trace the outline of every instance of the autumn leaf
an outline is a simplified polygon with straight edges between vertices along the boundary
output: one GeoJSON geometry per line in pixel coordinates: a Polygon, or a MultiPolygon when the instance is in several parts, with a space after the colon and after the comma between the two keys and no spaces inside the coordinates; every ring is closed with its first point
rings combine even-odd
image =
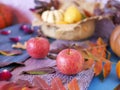
{"type": "Polygon", "coordinates": [[[34,82],[34,86],[39,88],[41,90],[50,90],[50,86],[41,78],[39,77],[35,77],[33,81],[34,82]]]}
{"type": "Polygon", "coordinates": [[[84,70],[88,69],[92,67],[94,63],[94,60],[92,59],[88,59],[90,60],[85,60],[84,65],[84,70]]]}
{"type": "Polygon", "coordinates": [[[19,42],[17,42],[17,43],[12,45],[12,48],[21,49],[25,50],[26,48],[26,42],[23,43],[25,44],[23,44],[19,42]]]}
{"type": "Polygon", "coordinates": [[[51,83],[51,89],[54,90],[66,90],[63,84],[62,83],[62,82],[60,78],[57,77],[53,79],[51,83]]]}
{"type": "Polygon", "coordinates": [[[80,90],[80,88],[78,82],[76,78],[73,78],[68,84],[68,90],[80,90]]]}
{"type": "Polygon", "coordinates": [[[108,75],[109,75],[111,70],[112,64],[110,61],[106,61],[103,67],[103,75],[105,79],[108,75]]]}
{"type": "Polygon", "coordinates": [[[97,76],[102,72],[103,64],[102,66],[102,61],[98,61],[95,63],[94,70],[95,76],[97,76]]]}
{"type": "MultiPolygon", "coordinates": [[[[38,88],[33,88],[25,87],[21,87],[23,88],[19,90],[42,90],[38,88]]],[[[16,89],[15,88],[15,90],[16,90],[16,89]]]]}
{"type": "Polygon", "coordinates": [[[44,68],[39,68],[27,71],[23,71],[22,74],[37,75],[41,75],[54,73],[56,72],[54,68],[52,67],[42,67],[44,68]]]}
{"type": "MultiPolygon", "coordinates": [[[[11,88],[14,88],[16,86],[15,83],[11,82],[7,82],[4,81],[0,82],[0,90],[14,90],[11,88]]],[[[19,90],[18,88],[17,90],[19,90]]]]}
{"type": "Polygon", "coordinates": [[[16,82],[16,86],[17,85],[21,87],[32,87],[31,83],[29,81],[25,80],[18,79],[16,82]]]}
{"type": "Polygon", "coordinates": [[[23,53],[22,52],[21,50],[0,50],[0,54],[7,56],[19,55],[23,53]]]}

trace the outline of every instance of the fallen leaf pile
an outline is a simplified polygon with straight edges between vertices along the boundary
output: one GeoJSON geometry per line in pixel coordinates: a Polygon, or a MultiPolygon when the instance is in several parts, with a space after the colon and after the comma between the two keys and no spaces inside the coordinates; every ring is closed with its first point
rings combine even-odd
{"type": "Polygon", "coordinates": [[[97,76],[101,74],[103,75],[103,78],[106,78],[109,74],[111,70],[111,66],[112,64],[110,60],[109,61],[110,57],[110,54],[107,50],[106,46],[107,46],[102,39],[103,38],[97,38],[99,39],[95,42],[97,43],[89,43],[89,44],[88,48],[82,49],[80,48],[76,48],[78,51],[79,49],[80,53],[81,51],[85,59],[85,66],[84,64],[85,68],[83,69],[88,69],[92,67],[94,64],[94,70],[95,76],[97,76]]]}
{"type": "MultiPolygon", "coordinates": [[[[0,90],[66,90],[66,89],[63,84],[60,78],[57,77],[52,80],[50,85],[47,84],[43,79],[39,77],[35,77],[33,80],[33,84],[34,83],[32,86],[27,80],[21,80],[19,79],[18,81],[14,82],[1,81],[0,86],[0,90]]],[[[78,84],[78,82],[76,78],[73,78],[68,84],[67,88],[70,90],[80,90],[80,88],[78,84]]]]}

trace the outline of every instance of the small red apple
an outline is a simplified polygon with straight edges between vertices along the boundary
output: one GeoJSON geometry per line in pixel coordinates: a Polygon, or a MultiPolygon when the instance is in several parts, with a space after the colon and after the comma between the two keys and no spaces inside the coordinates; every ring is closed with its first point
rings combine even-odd
{"type": "Polygon", "coordinates": [[[39,37],[35,37],[33,38],[32,38],[28,40],[26,45],[26,49],[29,55],[34,58],[45,58],[43,57],[47,56],[48,52],[49,52],[50,44],[47,38],[39,37]]]}
{"type": "Polygon", "coordinates": [[[61,73],[69,75],[77,74],[78,73],[83,69],[84,59],[81,53],[78,51],[74,49],[65,49],[63,50],[58,54],[56,59],[57,63],[57,66],[61,73]]]}

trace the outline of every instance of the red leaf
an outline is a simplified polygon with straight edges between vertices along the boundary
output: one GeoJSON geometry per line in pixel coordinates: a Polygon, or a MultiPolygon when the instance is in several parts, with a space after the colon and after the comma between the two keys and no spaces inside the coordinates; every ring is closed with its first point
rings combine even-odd
{"type": "Polygon", "coordinates": [[[65,90],[65,88],[63,84],[62,83],[61,79],[56,77],[56,78],[53,79],[51,83],[51,86],[52,90],[65,90]]]}
{"type": "MultiPolygon", "coordinates": [[[[21,90],[21,87],[17,86],[15,83],[10,82],[2,85],[2,87],[0,87],[0,90],[21,90]]],[[[4,83],[4,82],[3,82],[4,83]]],[[[1,86],[1,85],[0,86],[1,86]]]]}
{"type": "Polygon", "coordinates": [[[50,86],[41,78],[39,77],[35,77],[33,81],[34,82],[34,86],[39,88],[41,90],[50,90],[50,86]]]}
{"type": "Polygon", "coordinates": [[[106,61],[103,67],[103,75],[105,79],[109,74],[111,70],[111,65],[113,64],[109,61],[106,61]]]}
{"type": "Polygon", "coordinates": [[[94,70],[95,76],[98,76],[102,71],[102,66],[103,68],[102,63],[102,61],[98,61],[95,63],[94,70]]]}
{"type": "Polygon", "coordinates": [[[78,82],[76,78],[74,78],[69,82],[68,86],[68,90],[80,90],[80,88],[78,82]]]}
{"type": "Polygon", "coordinates": [[[94,60],[92,59],[88,59],[88,60],[84,62],[84,68],[85,70],[91,68],[93,66],[94,62],[94,60]]]}
{"type": "Polygon", "coordinates": [[[21,87],[32,87],[32,86],[29,81],[25,80],[18,79],[16,82],[16,86],[17,85],[21,87]]]}
{"type": "MultiPolygon", "coordinates": [[[[9,84],[11,83],[7,81],[0,81],[0,90],[3,90],[4,86],[8,85],[9,84]]],[[[12,84],[13,84],[13,83],[12,82],[12,84]]]]}
{"type": "Polygon", "coordinates": [[[85,14],[87,17],[91,17],[92,15],[90,12],[84,9],[85,10],[83,10],[85,14]]]}
{"type": "Polygon", "coordinates": [[[42,89],[34,88],[22,87],[22,89],[20,90],[40,90],[42,89]]]}

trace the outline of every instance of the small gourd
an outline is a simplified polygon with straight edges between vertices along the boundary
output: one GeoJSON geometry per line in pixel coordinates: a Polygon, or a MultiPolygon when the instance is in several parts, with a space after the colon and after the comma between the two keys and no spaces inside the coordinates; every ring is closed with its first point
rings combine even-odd
{"type": "Polygon", "coordinates": [[[13,16],[11,15],[13,15],[11,10],[7,5],[0,3],[0,29],[4,28],[12,24],[13,16]]]}
{"type": "Polygon", "coordinates": [[[118,27],[117,25],[111,34],[110,39],[110,44],[111,48],[116,55],[120,57],[120,25],[118,25],[118,27]]]}
{"type": "Polygon", "coordinates": [[[82,19],[82,15],[78,8],[75,6],[71,6],[67,8],[64,14],[64,21],[71,24],[71,23],[75,23],[81,21],[82,19]]]}
{"type": "Polygon", "coordinates": [[[56,23],[64,20],[63,12],[60,10],[56,10],[52,9],[54,10],[48,10],[43,12],[41,16],[41,17],[44,22],[55,24],[56,23]]]}

